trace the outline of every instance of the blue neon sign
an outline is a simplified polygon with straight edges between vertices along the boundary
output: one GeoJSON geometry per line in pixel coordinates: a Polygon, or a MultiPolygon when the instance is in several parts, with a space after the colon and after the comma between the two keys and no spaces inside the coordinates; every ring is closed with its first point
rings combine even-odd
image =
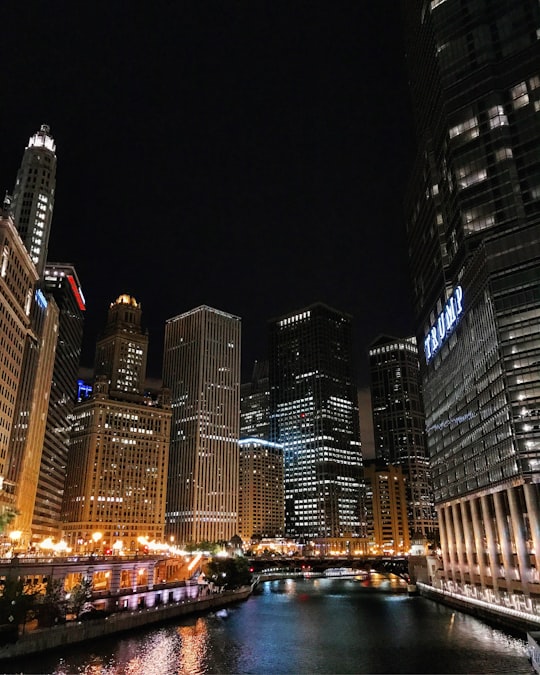
{"type": "Polygon", "coordinates": [[[439,315],[435,323],[429,330],[424,339],[424,350],[427,364],[434,357],[444,343],[453,332],[459,321],[460,317],[463,312],[463,291],[461,286],[457,286],[447,301],[443,310],[439,315]]]}

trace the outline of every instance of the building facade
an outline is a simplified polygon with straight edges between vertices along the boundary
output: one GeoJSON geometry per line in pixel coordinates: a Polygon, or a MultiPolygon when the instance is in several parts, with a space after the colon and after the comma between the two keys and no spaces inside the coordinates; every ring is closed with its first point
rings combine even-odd
{"type": "Polygon", "coordinates": [[[283,453],[281,446],[261,439],[253,438],[246,438],[239,441],[240,450],[239,463],[239,476],[238,534],[244,541],[249,543],[254,535],[258,538],[277,538],[283,536],[284,528],[284,476],[283,453]]]}
{"type": "Polygon", "coordinates": [[[255,361],[251,381],[242,384],[240,395],[240,439],[257,438],[269,441],[270,435],[270,391],[267,361],[255,361]]]}
{"type": "Polygon", "coordinates": [[[540,342],[538,329],[540,318],[540,75],[540,8],[535,0],[460,3],[456,0],[415,1],[403,3],[412,97],[419,142],[407,203],[409,245],[413,282],[413,298],[420,349],[427,438],[440,531],[444,570],[440,582],[444,589],[526,613],[540,613],[540,588],[537,557],[540,550],[540,342]]]}
{"type": "Polygon", "coordinates": [[[166,321],[165,333],[163,383],[171,392],[173,416],[172,420],[167,497],[167,536],[173,537],[178,544],[187,543],[226,541],[237,533],[239,463],[240,371],[241,323],[239,317],[205,306],[201,306],[166,321]]]}
{"type": "Polygon", "coordinates": [[[363,491],[357,396],[352,377],[352,321],[350,316],[319,303],[270,321],[270,384],[271,440],[282,445],[284,454],[286,535],[307,540],[319,538],[359,537],[363,535],[363,491]]]}
{"type": "Polygon", "coordinates": [[[59,309],[58,334],[48,407],[44,441],[40,464],[36,498],[32,522],[32,534],[34,542],[49,537],[58,539],[61,535],[61,511],[64,488],[73,407],[77,399],[77,381],[82,341],[85,305],[79,281],[74,267],[70,264],[58,263],[47,263],[43,282],[45,295],[53,297],[59,309]]]}
{"type": "MultiPolygon", "coordinates": [[[[109,324],[96,348],[96,358],[105,372],[112,372],[112,365],[103,354],[114,360],[120,352],[124,370],[119,377],[99,375],[90,394],[74,407],[62,511],[63,530],[68,545],[75,551],[107,550],[133,552],[144,550],[145,542],[164,543],[165,508],[171,413],[170,398],[166,389],[155,399],[143,394],[144,376],[135,365],[135,372],[139,378],[137,392],[133,385],[135,378],[126,377],[129,366],[130,345],[146,350],[147,338],[140,325],[140,313],[136,321],[131,321],[127,339],[125,321],[115,322],[117,335],[109,324]],[[126,350],[106,349],[111,344],[121,344],[126,340],[126,350]]],[[[122,294],[114,304],[120,305],[119,314],[126,307],[141,308],[134,298],[122,294]]],[[[135,353],[135,362],[146,361],[146,354],[135,353]]],[[[116,319],[116,311],[109,313],[116,319]]]]}
{"type": "Polygon", "coordinates": [[[31,329],[30,311],[37,275],[35,267],[19,236],[9,212],[10,206],[9,202],[4,204],[0,225],[0,349],[3,355],[0,362],[0,510],[15,508],[15,486],[8,479],[8,473],[11,461],[10,442],[16,417],[17,404],[23,369],[23,361],[27,336],[31,329]]]}
{"type": "Polygon", "coordinates": [[[366,489],[367,532],[370,552],[377,555],[398,555],[410,552],[411,540],[409,535],[408,508],[408,499],[406,489],[406,480],[401,467],[389,465],[383,460],[366,460],[364,467],[364,473],[366,489]]]}
{"type": "Polygon", "coordinates": [[[28,145],[25,150],[17,177],[13,195],[12,210],[12,215],[17,228],[23,242],[28,251],[40,277],[42,277],[45,268],[54,203],[56,179],[56,147],[47,125],[41,125],[40,130],[30,137],[28,145]]]}
{"type": "Polygon", "coordinates": [[[369,353],[373,422],[376,456],[387,464],[401,467],[406,480],[408,511],[408,521],[411,535],[433,538],[437,528],[425,435],[425,418],[421,394],[420,375],[416,337],[401,339],[382,335],[370,346],[369,353]]]}

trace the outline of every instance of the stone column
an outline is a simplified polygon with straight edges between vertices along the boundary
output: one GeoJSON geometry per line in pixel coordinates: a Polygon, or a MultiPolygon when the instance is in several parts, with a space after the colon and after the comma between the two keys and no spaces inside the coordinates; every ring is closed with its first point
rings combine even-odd
{"type": "Polygon", "coordinates": [[[511,593],[516,576],[516,572],[520,573],[518,569],[514,564],[513,554],[511,546],[511,538],[508,525],[507,514],[503,500],[503,495],[500,491],[493,494],[497,528],[503,563],[505,571],[505,576],[507,583],[507,591],[511,593]]]}
{"type": "Polygon", "coordinates": [[[449,568],[449,562],[448,543],[446,535],[446,516],[444,507],[438,507],[436,508],[438,519],[440,540],[441,542],[441,552],[443,567],[446,572],[449,568]]]}
{"type": "Polygon", "coordinates": [[[500,565],[494,528],[491,516],[491,511],[489,501],[489,496],[485,495],[481,497],[481,502],[484,526],[486,534],[487,544],[489,555],[489,563],[491,571],[493,587],[497,595],[499,594],[499,581],[498,583],[500,565]]]}
{"type": "Polygon", "coordinates": [[[531,569],[527,550],[525,534],[525,525],[522,511],[517,498],[517,494],[518,486],[507,490],[508,501],[509,505],[513,532],[517,555],[520,576],[522,583],[522,591],[528,595],[529,591],[528,584],[531,579],[531,569]]]}
{"type": "Polygon", "coordinates": [[[470,502],[469,501],[472,520],[472,528],[474,536],[474,544],[478,560],[480,581],[483,590],[486,586],[487,571],[486,558],[486,554],[483,534],[482,525],[479,514],[479,500],[473,497],[470,502]]]}
{"type": "Polygon", "coordinates": [[[461,519],[461,511],[459,503],[454,503],[452,506],[452,512],[454,531],[456,549],[458,560],[458,564],[460,575],[460,581],[463,585],[465,582],[465,575],[467,568],[465,561],[463,538],[461,519]]]}
{"type": "Polygon", "coordinates": [[[478,580],[475,570],[475,548],[473,540],[472,530],[469,515],[469,511],[466,506],[471,502],[467,500],[460,503],[461,522],[462,524],[469,575],[471,584],[475,586],[478,580]]]}
{"type": "Polygon", "coordinates": [[[455,581],[456,559],[456,545],[453,524],[453,518],[452,507],[449,505],[445,507],[445,513],[446,531],[448,548],[449,566],[449,570],[452,576],[452,580],[455,581]]]}
{"type": "Polygon", "coordinates": [[[536,566],[538,570],[540,567],[540,492],[538,484],[525,484],[523,487],[527,510],[535,554],[536,566]]]}

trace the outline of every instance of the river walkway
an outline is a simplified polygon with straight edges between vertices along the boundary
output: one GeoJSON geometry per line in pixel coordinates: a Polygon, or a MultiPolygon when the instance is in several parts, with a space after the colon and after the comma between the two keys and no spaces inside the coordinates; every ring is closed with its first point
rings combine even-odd
{"type": "Polygon", "coordinates": [[[222,608],[247,599],[253,590],[250,586],[242,588],[180,601],[134,611],[121,611],[104,618],[87,621],[74,621],[48,628],[38,628],[19,635],[18,640],[12,644],[6,644],[0,647],[0,661],[34,654],[72,644],[98,639],[104,636],[142,628],[156,623],[163,622],[196,613],[202,613],[222,608]]]}

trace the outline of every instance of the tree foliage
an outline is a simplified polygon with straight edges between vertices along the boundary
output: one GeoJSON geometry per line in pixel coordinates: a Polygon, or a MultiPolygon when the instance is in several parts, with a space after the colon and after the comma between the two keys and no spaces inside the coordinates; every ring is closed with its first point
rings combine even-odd
{"type": "Polygon", "coordinates": [[[249,563],[247,559],[241,556],[231,558],[215,558],[208,563],[205,570],[205,575],[209,581],[220,587],[225,587],[232,589],[251,584],[251,574],[249,570],[249,563]]]}

